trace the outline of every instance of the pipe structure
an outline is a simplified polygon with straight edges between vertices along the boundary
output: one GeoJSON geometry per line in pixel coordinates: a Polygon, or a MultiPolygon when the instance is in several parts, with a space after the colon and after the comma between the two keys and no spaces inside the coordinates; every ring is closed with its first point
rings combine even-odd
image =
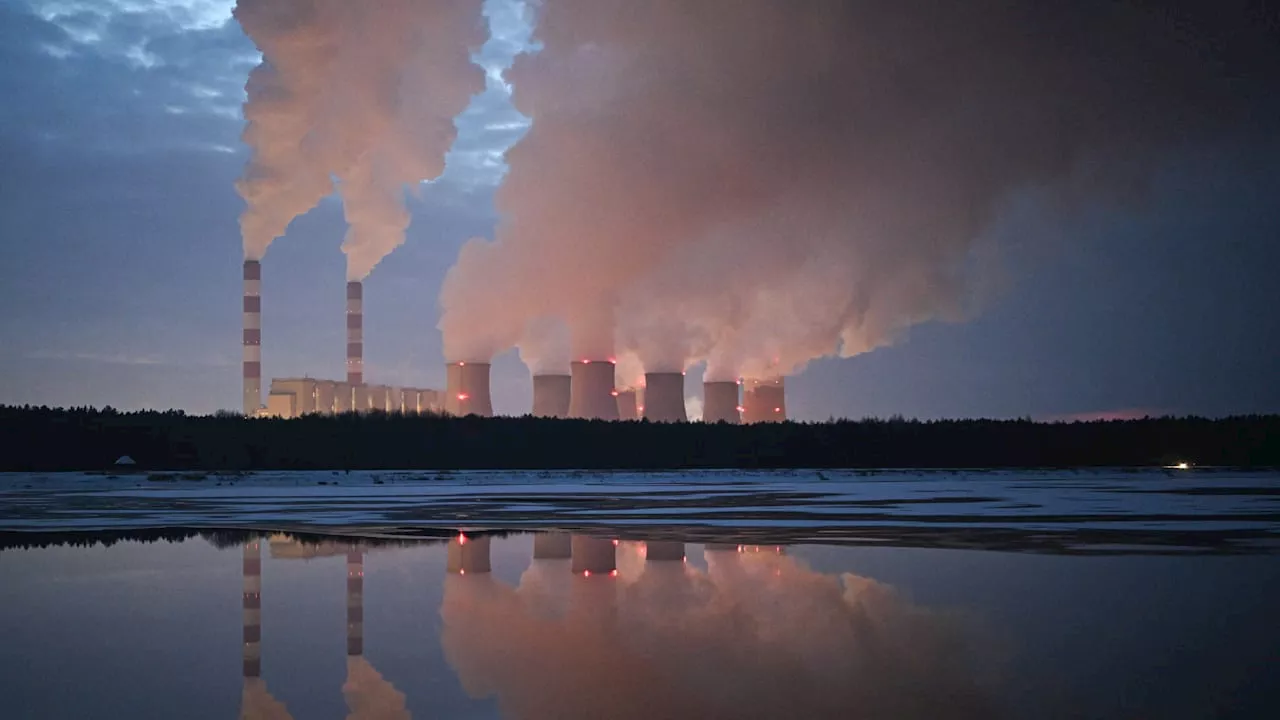
{"type": "Polygon", "coordinates": [[[733,380],[726,382],[704,382],[704,398],[703,421],[709,423],[723,422],[731,424],[739,424],[741,420],[741,406],[739,398],[739,384],[733,380]]]}
{"type": "Polygon", "coordinates": [[[645,374],[645,395],[643,417],[654,422],[686,422],[687,418],[684,402],[684,373],[655,372],[645,374]]]}
{"type": "Polygon", "coordinates": [[[246,416],[252,416],[258,413],[262,406],[261,329],[261,263],[256,260],[245,260],[243,266],[243,362],[242,366],[243,386],[243,411],[246,416]]]}
{"type": "Polygon", "coordinates": [[[361,281],[352,281],[347,283],[346,290],[346,314],[347,342],[346,363],[347,383],[355,387],[363,384],[363,286],[361,281]]]}
{"type": "Polygon", "coordinates": [[[490,376],[490,363],[456,362],[447,364],[446,369],[446,383],[445,412],[455,416],[475,415],[485,417],[491,417],[493,413],[489,382],[490,376]]]}
{"type": "Polygon", "coordinates": [[[619,420],[617,401],[614,396],[615,364],[612,360],[583,360],[572,362],[569,416],[573,418],[611,420],[619,420]]]}
{"type": "Polygon", "coordinates": [[[743,394],[743,421],[747,423],[774,422],[786,421],[785,389],[784,380],[781,376],[763,379],[746,379],[743,394]]]}
{"type": "Polygon", "coordinates": [[[564,418],[568,416],[571,396],[571,375],[553,374],[533,375],[533,394],[532,415],[537,417],[564,418]]]}

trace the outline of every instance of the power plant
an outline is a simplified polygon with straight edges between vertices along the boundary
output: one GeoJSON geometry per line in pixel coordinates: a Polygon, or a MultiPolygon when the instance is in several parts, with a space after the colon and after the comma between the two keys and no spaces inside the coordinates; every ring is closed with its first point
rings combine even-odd
{"type": "Polygon", "coordinates": [[[537,417],[558,418],[567,418],[569,413],[571,394],[571,375],[542,374],[533,376],[533,394],[532,415],[537,417]]]}
{"type": "Polygon", "coordinates": [[[747,423],[774,422],[786,421],[785,390],[784,382],[782,376],[763,379],[746,379],[743,394],[743,421],[747,423]]]}
{"type": "Polygon", "coordinates": [[[731,424],[739,424],[741,420],[741,412],[742,408],[739,398],[740,384],[735,381],[719,382],[704,382],[704,398],[703,421],[709,423],[723,422],[731,424]]]}
{"type": "Polygon", "coordinates": [[[684,374],[679,372],[654,372],[645,374],[643,418],[655,422],[686,422],[687,418],[684,401],[684,374]]]}
{"type": "Polygon", "coordinates": [[[615,396],[615,363],[611,360],[582,360],[571,363],[571,382],[569,416],[573,418],[611,420],[619,420],[618,405],[615,396]]]}

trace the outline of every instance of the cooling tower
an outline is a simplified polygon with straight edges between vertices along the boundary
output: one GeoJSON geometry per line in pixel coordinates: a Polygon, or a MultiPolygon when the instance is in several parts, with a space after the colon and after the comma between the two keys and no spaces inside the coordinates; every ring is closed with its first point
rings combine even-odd
{"type": "Polygon", "coordinates": [[[618,391],[617,400],[618,411],[620,420],[637,420],[639,416],[637,397],[637,391],[633,389],[618,391]]]}
{"type": "Polygon", "coordinates": [[[734,424],[739,424],[741,420],[739,394],[739,386],[737,382],[704,382],[704,398],[703,421],[708,423],[723,422],[734,424]]]}
{"type": "Polygon", "coordinates": [[[610,574],[616,570],[616,546],[612,540],[580,535],[573,535],[571,539],[571,572],[575,574],[593,575],[598,574],[610,574]]]}
{"type": "Polygon", "coordinates": [[[564,418],[568,416],[570,403],[571,389],[571,375],[533,375],[533,394],[532,415],[539,417],[564,418]]]}
{"type": "Polygon", "coordinates": [[[490,540],[489,536],[475,537],[468,537],[461,533],[456,537],[451,539],[447,547],[447,572],[460,574],[473,573],[485,573],[490,572],[490,540]]]}
{"type": "Polygon", "coordinates": [[[613,394],[614,388],[615,364],[611,361],[584,361],[573,361],[570,398],[569,417],[576,418],[611,420],[618,420],[618,405],[613,394]]]}
{"type": "Polygon", "coordinates": [[[643,417],[653,422],[683,422],[687,420],[683,394],[684,374],[666,372],[664,373],[645,373],[645,384],[643,417]]]}
{"type": "Polygon", "coordinates": [[[571,555],[571,537],[568,533],[558,532],[547,532],[535,534],[534,541],[533,559],[569,559],[571,555]]]}
{"type": "Polygon", "coordinates": [[[246,260],[243,265],[243,409],[245,416],[251,416],[257,413],[262,405],[261,388],[261,301],[260,294],[261,266],[258,260],[246,260]]]}
{"type": "Polygon", "coordinates": [[[743,393],[743,421],[747,423],[772,422],[786,421],[785,391],[784,380],[780,377],[746,380],[743,393]]]}
{"type": "Polygon", "coordinates": [[[358,281],[347,282],[346,296],[347,353],[346,358],[347,382],[353,386],[360,386],[363,382],[363,326],[362,303],[363,292],[362,283],[358,281]]]}
{"type": "Polygon", "coordinates": [[[459,362],[447,364],[446,369],[447,384],[444,410],[449,414],[463,416],[472,414],[484,417],[492,417],[492,407],[489,382],[490,372],[490,365],[486,363],[459,362]]]}
{"type": "Polygon", "coordinates": [[[645,562],[674,561],[684,561],[686,556],[684,543],[676,541],[647,541],[645,548],[645,562]]]}

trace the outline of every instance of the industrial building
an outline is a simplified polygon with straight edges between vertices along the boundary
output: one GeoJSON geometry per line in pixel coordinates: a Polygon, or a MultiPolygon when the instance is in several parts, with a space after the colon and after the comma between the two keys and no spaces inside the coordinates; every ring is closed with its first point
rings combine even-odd
{"type": "Polygon", "coordinates": [[[368,386],[353,386],[349,383],[309,378],[272,379],[266,407],[258,412],[259,416],[293,418],[311,414],[329,415],[350,412],[370,412],[375,411],[411,414],[439,413],[445,410],[442,394],[437,390],[413,388],[399,388],[380,385],[368,386]]]}

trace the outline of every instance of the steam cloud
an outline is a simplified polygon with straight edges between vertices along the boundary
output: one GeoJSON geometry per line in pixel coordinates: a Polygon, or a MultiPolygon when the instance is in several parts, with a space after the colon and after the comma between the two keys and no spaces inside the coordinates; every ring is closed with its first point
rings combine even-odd
{"type": "Polygon", "coordinates": [[[533,120],[531,130],[506,154],[510,170],[496,198],[501,218],[493,240],[469,240],[441,290],[442,322],[447,359],[486,359],[514,345],[538,345],[532,322],[552,316],[568,323],[575,359],[634,351],[647,371],[676,371],[706,359],[709,381],[793,371],[817,356],[857,354],[894,341],[907,326],[933,319],[959,321],[973,314],[994,272],[989,232],[1004,205],[1023,191],[1037,191],[1063,211],[1086,199],[1116,197],[1171,150],[1263,132],[1275,102],[1267,84],[1277,68],[1275,24],[1256,3],[991,0],[973,3],[756,0],[541,0],[534,35],[543,48],[518,59],[509,74],[515,106],[533,120]]]}
{"type": "Polygon", "coordinates": [[[804,718],[849,717],[851,707],[864,717],[943,718],[992,717],[995,711],[979,653],[959,617],[912,606],[883,584],[853,575],[829,576],[816,573],[784,555],[709,557],[706,575],[683,563],[647,563],[637,577],[624,571],[624,557],[619,552],[619,579],[570,578],[565,563],[534,563],[514,589],[486,576],[447,577],[442,607],[442,649],[466,691],[474,697],[496,697],[504,714],[525,718],[633,717],[804,718]]]}
{"type": "Polygon", "coordinates": [[[263,54],[263,62],[250,74],[244,111],[247,122],[244,139],[254,152],[237,189],[248,205],[240,221],[246,259],[261,259],[272,240],[283,235],[291,220],[311,209],[338,186],[349,227],[341,249],[348,255],[348,280],[362,280],[381,259],[403,243],[409,217],[405,204],[405,189],[442,174],[445,154],[457,134],[452,120],[484,86],[484,72],[470,61],[470,52],[484,40],[480,0],[380,0],[374,4],[340,0],[239,0],[234,15],[263,54]]]}

